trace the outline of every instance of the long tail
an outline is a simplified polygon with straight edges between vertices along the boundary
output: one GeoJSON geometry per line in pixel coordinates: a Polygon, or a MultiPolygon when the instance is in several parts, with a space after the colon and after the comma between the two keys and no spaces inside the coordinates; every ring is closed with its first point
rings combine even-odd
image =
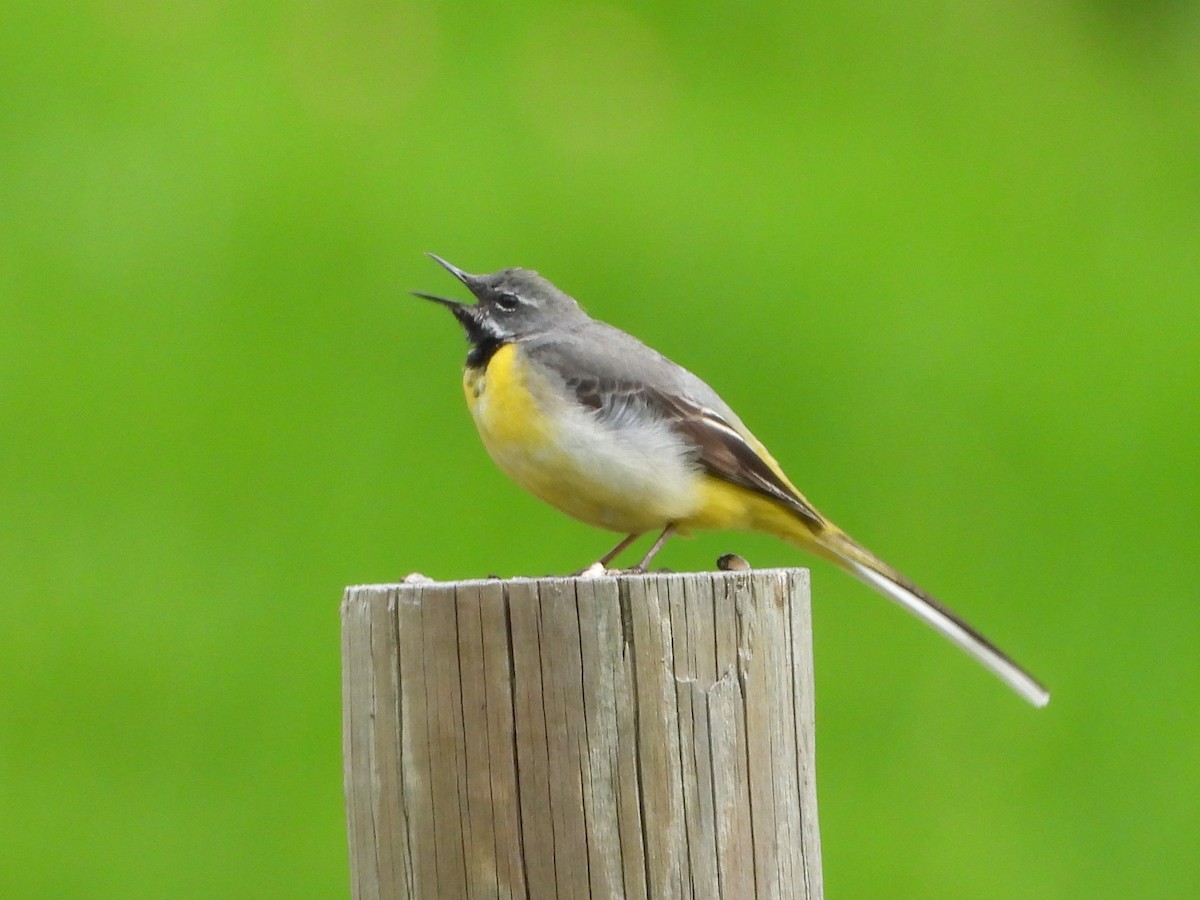
{"type": "Polygon", "coordinates": [[[1042,707],[1049,703],[1049,691],[972,626],[941,602],[920,588],[831,524],[826,529],[807,536],[808,549],[815,551],[918,617],[987,667],[1015,691],[1035,706],[1042,707]]]}

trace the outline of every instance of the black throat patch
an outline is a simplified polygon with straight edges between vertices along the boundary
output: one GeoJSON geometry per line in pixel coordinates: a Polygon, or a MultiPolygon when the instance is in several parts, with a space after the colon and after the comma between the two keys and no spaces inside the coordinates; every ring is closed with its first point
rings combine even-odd
{"type": "Polygon", "coordinates": [[[498,335],[492,323],[480,314],[476,307],[464,306],[454,306],[453,311],[455,316],[465,330],[470,347],[466,361],[467,368],[485,368],[492,357],[506,341],[498,335]]]}
{"type": "Polygon", "coordinates": [[[477,339],[473,334],[472,339],[472,345],[469,350],[466,359],[466,367],[472,369],[485,369],[493,356],[506,342],[496,337],[489,335],[482,335],[477,339]]]}

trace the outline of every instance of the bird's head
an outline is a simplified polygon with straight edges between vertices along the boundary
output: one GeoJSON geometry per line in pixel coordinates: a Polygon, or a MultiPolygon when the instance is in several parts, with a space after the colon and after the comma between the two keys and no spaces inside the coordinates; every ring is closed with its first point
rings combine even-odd
{"type": "Polygon", "coordinates": [[[489,344],[500,344],[542,335],[556,327],[568,325],[587,318],[577,302],[535,271],[519,268],[507,268],[491,274],[477,275],[465,272],[439,256],[428,254],[468,288],[476,300],[474,305],[423,292],[412,292],[415,296],[441,304],[450,309],[463,327],[471,344],[477,347],[489,344]]]}

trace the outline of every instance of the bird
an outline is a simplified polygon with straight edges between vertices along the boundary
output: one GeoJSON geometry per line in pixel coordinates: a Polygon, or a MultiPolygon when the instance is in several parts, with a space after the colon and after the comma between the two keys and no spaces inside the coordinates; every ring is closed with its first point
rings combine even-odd
{"type": "Polygon", "coordinates": [[[765,532],[827,560],[932,626],[1036,707],[1048,704],[1049,691],[966,620],[836,526],[798,490],[775,459],[724,400],[703,380],[630,334],[588,315],[576,300],[534,270],[509,267],[490,274],[471,274],[433,253],[427,254],[466,287],[475,302],[465,302],[415,290],[413,295],[448,308],[465,331],[468,347],[462,381],[466,401],[484,446],[496,465],[521,487],[562,512],[589,525],[626,535],[590,569],[603,571],[640,536],[654,531],[658,535],[642,560],[624,573],[644,573],[670,536],[712,529],[765,532]]]}

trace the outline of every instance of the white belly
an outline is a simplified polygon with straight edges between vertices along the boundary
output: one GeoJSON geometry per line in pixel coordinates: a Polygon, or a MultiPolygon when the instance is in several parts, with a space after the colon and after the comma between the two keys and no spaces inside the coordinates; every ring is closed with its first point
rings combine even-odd
{"type": "Polygon", "coordinates": [[[700,504],[699,473],[684,452],[683,444],[664,423],[650,420],[603,422],[586,409],[555,394],[544,384],[529,384],[530,374],[510,352],[500,351],[485,373],[468,374],[466,386],[468,403],[483,442],[497,465],[518,484],[563,512],[592,525],[626,533],[652,531],[689,516],[700,504]]]}

